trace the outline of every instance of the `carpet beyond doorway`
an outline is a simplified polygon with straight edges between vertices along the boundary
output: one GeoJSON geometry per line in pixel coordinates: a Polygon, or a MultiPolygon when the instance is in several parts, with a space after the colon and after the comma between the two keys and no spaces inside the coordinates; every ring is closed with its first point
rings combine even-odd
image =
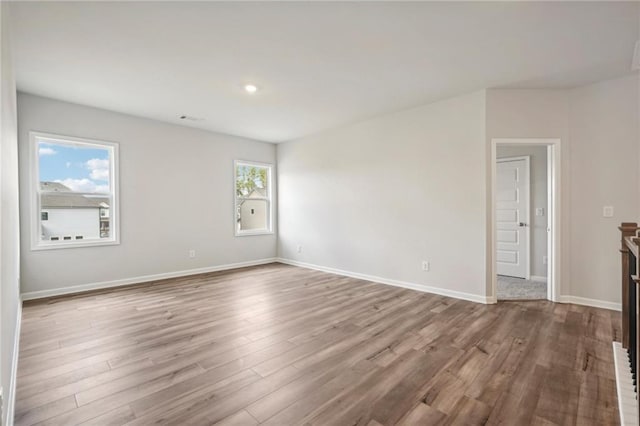
{"type": "Polygon", "coordinates": [[[519,278],[497,275],[497,300],[534,300],[547,299],[547,283],[545,282],[533,281],[519,278]]]}

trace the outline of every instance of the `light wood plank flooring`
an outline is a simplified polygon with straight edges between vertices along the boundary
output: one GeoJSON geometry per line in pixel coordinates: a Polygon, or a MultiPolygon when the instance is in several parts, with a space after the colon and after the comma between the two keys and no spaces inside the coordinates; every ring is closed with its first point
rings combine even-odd
{"type": "Polygon", "coordinates": [[[15,423],[19,425],[96,425],[207,424],[240,425],[428,425],[433,424],[576,425],[618,424],[611,343],[620,333],[619,312],[539,301],[484,305],[278,264],[269,265],[168,280],[111,290],[25,303],[21,336],[15,423]]]}

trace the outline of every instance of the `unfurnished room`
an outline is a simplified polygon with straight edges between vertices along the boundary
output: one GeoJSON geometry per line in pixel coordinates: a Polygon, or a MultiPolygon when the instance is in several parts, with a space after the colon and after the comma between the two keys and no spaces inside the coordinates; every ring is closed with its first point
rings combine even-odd
{"type": "Polygon", "coordinates": [[[0,1],[0,354],[0,425],[274,425],[406,426],[439,425],[640,425],[637,382],[640,343],[640,1],[226,1],[0,1]]]}

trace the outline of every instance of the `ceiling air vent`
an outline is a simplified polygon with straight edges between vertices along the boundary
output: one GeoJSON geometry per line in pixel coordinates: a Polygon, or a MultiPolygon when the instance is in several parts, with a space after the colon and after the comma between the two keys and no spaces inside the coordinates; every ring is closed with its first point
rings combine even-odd
{"type": "Polygon", "coordinates": [[[183,120],[192,121],[196,122],[200,121],[204,121],[204,118],[202,118],[186,115],[182,115],[178,117],[180,118],[178,119],[183,120]]]}

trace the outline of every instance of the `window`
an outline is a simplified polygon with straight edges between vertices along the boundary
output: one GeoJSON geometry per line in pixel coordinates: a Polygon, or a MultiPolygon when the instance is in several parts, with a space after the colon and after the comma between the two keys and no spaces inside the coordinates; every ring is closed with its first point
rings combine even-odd
{"type": "Polygon", "coordinates": [[[235,174],[235,232],[237,236],[247,235],[268,234],[272,233],[272,186],[271,181],[272,165],[257,163],[237,161],[234,164],[235,174]]]}
{"type": "Polygon", "coordinates": [[[31,186],[32,223],[31,230],[32,249],[65,248],[96,245],[115,244],[119,243],[117,177],[118,145],[114,143],[97,141],[32,132],[30,136],[32,153],[31,186]]]}

